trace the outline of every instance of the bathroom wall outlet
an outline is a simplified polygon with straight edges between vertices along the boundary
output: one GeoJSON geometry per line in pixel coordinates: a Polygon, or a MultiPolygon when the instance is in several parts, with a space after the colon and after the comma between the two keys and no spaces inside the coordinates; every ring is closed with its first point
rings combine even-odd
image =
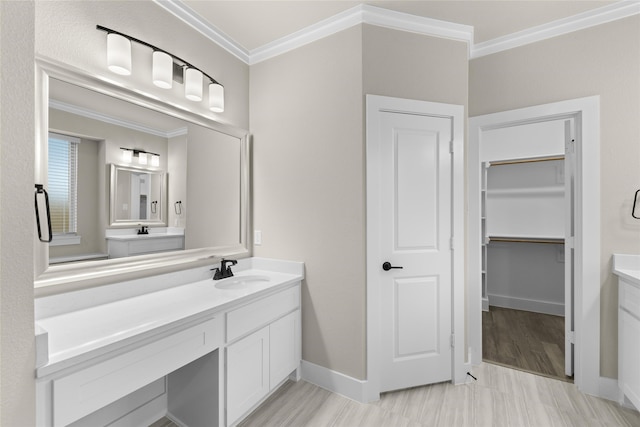
{"type": "Polygon", "coordinates": [[[262,234],[261,230],[255,230],[254,233],[254,245],[261,245],[262,243],[262,234]]]}

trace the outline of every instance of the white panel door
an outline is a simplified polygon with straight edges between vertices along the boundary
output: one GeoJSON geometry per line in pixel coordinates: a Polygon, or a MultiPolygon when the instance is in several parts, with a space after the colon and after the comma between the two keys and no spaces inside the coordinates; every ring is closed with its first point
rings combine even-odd
{"type": "Polygon", "coordinates": [[[451,379],[451,267],[452,263],[451,238],[451,160],[450,147],[452,123],[450,118],[391,112],[381,113],[380,132],[380,245],[382,258],[380,262],[381,340],[381,391],[385,391],[444,381],[451,379]],[[390,263],[392,267],[403,267],[386,269],[382,263],[390,263]]]}

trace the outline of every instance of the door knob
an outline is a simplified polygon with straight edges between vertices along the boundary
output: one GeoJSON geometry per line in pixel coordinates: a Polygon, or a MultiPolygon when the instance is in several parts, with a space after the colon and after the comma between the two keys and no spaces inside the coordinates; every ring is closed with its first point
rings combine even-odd
{"type": "Polygon", "coordinates": [[[384,262],[382,265],[383,270],[388,271],[391,269],[401,269],[404,267],[400,266],[392,266],[390,262],[384,262]]]}

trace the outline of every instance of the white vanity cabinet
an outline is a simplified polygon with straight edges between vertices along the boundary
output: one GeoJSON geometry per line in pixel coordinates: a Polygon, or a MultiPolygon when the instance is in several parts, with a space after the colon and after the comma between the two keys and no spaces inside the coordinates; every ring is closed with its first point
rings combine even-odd
{"type": "MultiPolygon", "coordinates": [[[[40,315],[37,319],[39,351],[36,373],[37,427],[127,425],[148,425],[165,415],[180,425],[191,427],[231,426],[236,424],[294,373],[298,380],[301,354],[300,290],[304,272],[302,263],[256,259],[239,260],[234,277],[213,282],[208,267],[197,268],[182,275],[208,278],[157,290],[151,286],[176,275],[171,274],[150,278],[138,284],[155,290],[93,305],[98,289],[64,301],[67,306],[60,308],[60,298],[53,296],[38,301],[40,315]]],[[[116,294],[131,290],[131,283],[123,283],[110,290],[116,294]]]]}
{"type": "Polygon", "coordinates": [[[55,427],[68,425],[167,375],[171,372],[219,348],[223,343],[223,322],[221,317],[216,317],[196,325],[152,339],[148,343],[125,350],[114,356],[78,369],[61,372],[38,382],[39,401],[45,408],[40,408],[38,424],[55,427]]]}
{"type": "Polygon", "coordinates": [[[233,425],[298,368],[301,360],[300,313],[300,288],[299,284],[291,288],[227,313],[227,338],[229,342],[226,351],[226,414],[227,426],[233,425]]]}
{"type": "Polygon", "coordinates": [[[619,309],[618,313],[619,337],[619,368],[618,377],[619,387],[622,393],[636,408],[640,409],[640,287],[633,284],[629,281],[619,278],[619,309]]]}

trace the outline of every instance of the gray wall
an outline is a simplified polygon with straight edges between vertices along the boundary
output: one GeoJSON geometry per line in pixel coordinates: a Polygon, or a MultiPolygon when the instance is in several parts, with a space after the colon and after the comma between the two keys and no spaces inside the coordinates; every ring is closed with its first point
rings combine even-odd
{"type": "Polygon", "coordinates": [[[630,217],[632,197],[640,181],[640,101],[640,15],[631,17],[470,61],[470,78],[469,115],[473,116],[534,105],[600,94],[601,123],[601,324],[601,376],[617,378],[617,281],[611,271],[611,257],[613,253],[640,253],[640,225],[630,217]]]}
{"type": "Polygon", "coordinates": [[[306,278],[303,288],[303,359],[359,379],[366,379],[365,175],[364,105],[365,93],[467,105],[467,44],[366,25],[355,27],[253,66],[251,70],[251,128],[254,138],[254,228],[262,231],[263,244],[255,248],[255,255],[303,260],[306,267],[306,278]]]}

